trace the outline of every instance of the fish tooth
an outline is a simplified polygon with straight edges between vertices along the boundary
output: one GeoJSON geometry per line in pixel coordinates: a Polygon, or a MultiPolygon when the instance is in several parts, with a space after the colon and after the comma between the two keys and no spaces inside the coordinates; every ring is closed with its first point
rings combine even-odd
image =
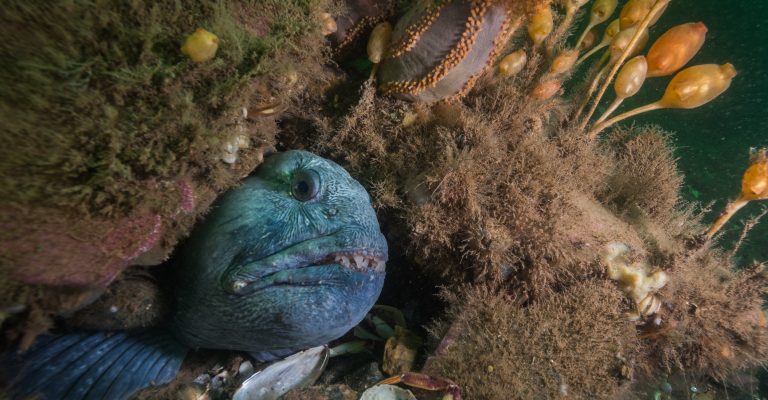
{"type": "Polygon", "coordinates": [[[341,256],[340,259],[340,264],[346,268],[348,268],[350,267],[350,263],[349,259],[345,256],[341,256]]]}
{"type": "Polygon", "coordinates": [[[358,268],[362,268],[363,267],[363,263],[364,257],[360,255],[355,255],[353,256],[355,264],[358,268]]]}
{"type": "Polygon", "coordinates": [[[362,258],[361,262],[358,262],[358,266],[362,269],[367,269],[369,265],[369,259],[367,258],[362,258]]]}

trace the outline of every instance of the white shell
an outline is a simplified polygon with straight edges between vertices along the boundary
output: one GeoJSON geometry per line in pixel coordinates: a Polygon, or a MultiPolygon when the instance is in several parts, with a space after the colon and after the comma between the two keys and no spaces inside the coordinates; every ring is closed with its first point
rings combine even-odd
{"type": "Polygon", "coordinates": [[[319,346],[298,353],[274,363],[245,380],[239,389],[234,393],[233,400],[273,400],[278,398],[293,389],[309,386],[315,382],[325,368],[329,355],[328,346],[319,346]]]}
{"type": "Polygon", "coordinates": [[[221,160],[226,163],[229,164],[234,164],[237,160],[238,157],[236,151],[235,153],[225,152],[221,155],[221,160]]]}
{"type": "Polygon", "coordinates": [[[376,385],[366,390],[361,396],[359,400],[417,400],[415,396],[409,391],[393,385],[376,385]]]}
{"type": "Polygon", "coordinates": [[[652,294],[648,294],[645,298],[638,302],[637,306],[639,313],[643,316],[649,316],[657,313],[660,309],[661,305],[661,301],[656,295],[652,294]]]}

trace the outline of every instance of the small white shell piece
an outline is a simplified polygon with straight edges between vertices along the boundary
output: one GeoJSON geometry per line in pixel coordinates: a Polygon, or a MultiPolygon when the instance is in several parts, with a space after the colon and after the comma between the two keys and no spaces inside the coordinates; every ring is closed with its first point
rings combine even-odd
{"type": "Polygon", "coordinates": [[[377,385],[368,389],[361,395],[360,400],[416,400],[416,397],[409,391],[393,385],[377,385]]]}
{"type": "Polygon", "coordinates": [[[601,261],[606,266],[608,277],[616,281],[620,287],[635,304],[637,313],[633,318],[639,318],[654,315],[660,310],[662,303],[656,292],[665,286],[669,279],[668,275],[660,269],[654,269],[643,261],[630,263],[627,256],[631,249],[625,244],[615,242],[607,244],[601,255],[601,261]]]}

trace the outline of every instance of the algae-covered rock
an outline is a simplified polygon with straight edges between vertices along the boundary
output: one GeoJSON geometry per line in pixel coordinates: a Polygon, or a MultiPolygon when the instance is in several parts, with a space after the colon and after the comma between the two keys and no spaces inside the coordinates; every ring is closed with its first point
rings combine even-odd
{"type": "Polygon", "coordinates": [[[36,3],[17,1],[6,4],[0,22],[2,64],[0,70],[0,229],[3,295],[0,304],[25,303],[28,299],[13,296],[17,284],[103,288],[128,265],[160,263],[215,197],[251,171],[261,161],[263,149],[275,144],[276,115],[243,112],[276,104],[287,110],[304,86],[323,79],[319,64],[325,59],[319,15],[332,8],[329,1],[208,1],[194,2],[108,1],[36,3]],[[187,36],[203,26],[219,39],[216,57],[204,63],[191,62],[180,50],[187,36]],[[232,142],[241,144],[233,165],[221,161],[232,142]]]}
{"type": "Polygon", "coordinates": [[[626,378],[622,376],[622,367],[631,367],[636,355],[638,343],[633,324],[623,317],[620,306],[621,292],[606,283],[584,283],[524,308],[504,294],[481,288],[468,288],[460,295],[448,295],[453,306],[448,317],[456,338],[438,355],[431,359],[426,372],[432,375],[446,377],[459,383],[468,398],[499,399],[588,398],[605,399],[617,397],[626,378]]]}

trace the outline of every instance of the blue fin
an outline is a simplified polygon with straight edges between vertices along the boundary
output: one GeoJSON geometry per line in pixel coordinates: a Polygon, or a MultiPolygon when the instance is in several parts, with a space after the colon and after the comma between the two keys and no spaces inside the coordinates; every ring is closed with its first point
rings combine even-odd
{"type": "Polygon", "coordinates": [[[298,352],[300,350],[292,349],[280,349],[278,350],[251,352],[247,353],[256,361],[259,362],[270,362],[285,358],[289,356],[298,352]]]}
{"type": "Polygon", "coordinates": [[[78,333],[55,337],[48,336],[39,338],[34,347],[24,353],[3,355],[0,359],[1,366],[17,375],[10,377],[10,391],[14,399],[22,399],[35,396],[40,399],[69,399],[73,400],[92,399],[125,399],[144,388],[166,384],[175,377],[189,348],[179,343],[167,331],[154,330],[140,333],[112,332],[78,333]]]}

